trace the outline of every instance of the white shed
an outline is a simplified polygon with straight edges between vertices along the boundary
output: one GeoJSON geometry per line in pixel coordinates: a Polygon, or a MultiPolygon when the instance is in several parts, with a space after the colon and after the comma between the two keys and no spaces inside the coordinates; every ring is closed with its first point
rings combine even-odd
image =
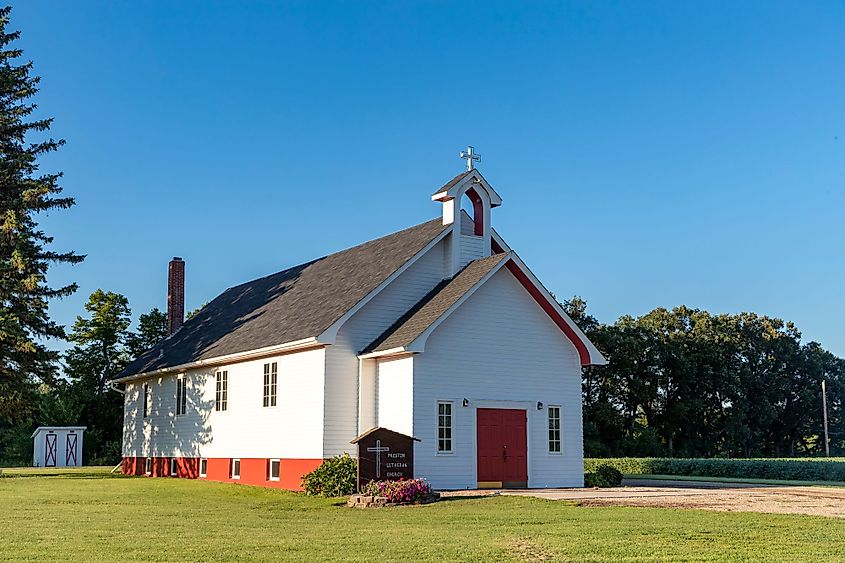
{"type": "Polygon", "coordinates": [[[41,426],[36,429],[32,435],[34,448],[33,455],[33,467],[73,467],[82,465],[82,451],[84,426],[41,426]]]}

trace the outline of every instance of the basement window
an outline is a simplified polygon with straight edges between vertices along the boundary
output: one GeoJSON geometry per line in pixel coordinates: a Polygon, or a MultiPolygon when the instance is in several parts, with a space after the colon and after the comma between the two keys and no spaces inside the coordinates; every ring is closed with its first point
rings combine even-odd
{"type": "Polygon", "coordinates": [[[178,460],[175,458],[171,458],[170,461],[170,474],[173,478],[174,477],[178,476],[178,460]]]}
{"type": "Polygon", "coordinates": [[[233,459],[231,466],[231,479],[240,479],[241,473],[241,459],[233,459]]]}
{"type": "Polygon", "coordinates": [[[207,477],[207,473],[208,461],[206,458],[201,458],[199,468],[199,476],[202,477],[207,477]]]}
{"type": "Polygon", "coordinates": [[[280,481],[280,459],[269,459],[269,470],[268,475],[269,481],[280,481]]]}
{"type": "Polygon", "coordinates": [[[152,473],[152,467],[153,459],[149,457],[148,456],[145,460],[145,474],[147,475],[151,475],[152,473]]]}

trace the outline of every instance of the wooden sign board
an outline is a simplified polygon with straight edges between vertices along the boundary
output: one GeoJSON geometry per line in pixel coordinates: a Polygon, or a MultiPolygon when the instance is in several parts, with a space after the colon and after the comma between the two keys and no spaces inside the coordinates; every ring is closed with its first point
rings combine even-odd
{"type": "Polygon", "coordinates": [[[351,443],[356,444],[358,449],[358,489],[372,481],[410,479],[414,477],[413,461],[414,443],[418,439],[384,428],[376,427],[357,437],[351,443]]]}

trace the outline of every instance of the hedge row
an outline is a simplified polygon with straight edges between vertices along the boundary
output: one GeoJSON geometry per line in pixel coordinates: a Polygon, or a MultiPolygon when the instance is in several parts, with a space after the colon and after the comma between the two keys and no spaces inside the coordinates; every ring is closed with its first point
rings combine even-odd
{"type": "Polygon", "coordinates": [[[766,459],[761,458],[729,459],[650,458],[587,458],[585,462],[585,472],[592,473],[599,465],[610,465],[624,474],[631,475],[643,474],[762,479],[816,481],[845,481],[845,458],[788,458],[766,459]]]}

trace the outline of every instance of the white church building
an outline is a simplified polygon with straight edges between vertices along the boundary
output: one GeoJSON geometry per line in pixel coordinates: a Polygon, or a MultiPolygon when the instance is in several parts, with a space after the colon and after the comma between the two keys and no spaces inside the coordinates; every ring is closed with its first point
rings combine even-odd
{"type": "Polygon", "coordinates": [[[184,262],[175,258],[170,267],[168,310],[172,334],[128,366],[114,381],[125,386],[123,473],[190,478],[299,489],[302,475],[332,456],[355,453],[354,437],[378,425],[416,438],[414,475],[428,479],[436,489],[473,489],[479,487],[579,487],[583,485],[581,367],[606,361],[491,224],[491,212],[503,200],[473,165],[471,150],[468,169],[437,190],[430,199],[442,205],[441,217],[325,257],[228,289],[183,324],[184,262]],[[471,214],[460,208],[466,196],[471,214]]]}

